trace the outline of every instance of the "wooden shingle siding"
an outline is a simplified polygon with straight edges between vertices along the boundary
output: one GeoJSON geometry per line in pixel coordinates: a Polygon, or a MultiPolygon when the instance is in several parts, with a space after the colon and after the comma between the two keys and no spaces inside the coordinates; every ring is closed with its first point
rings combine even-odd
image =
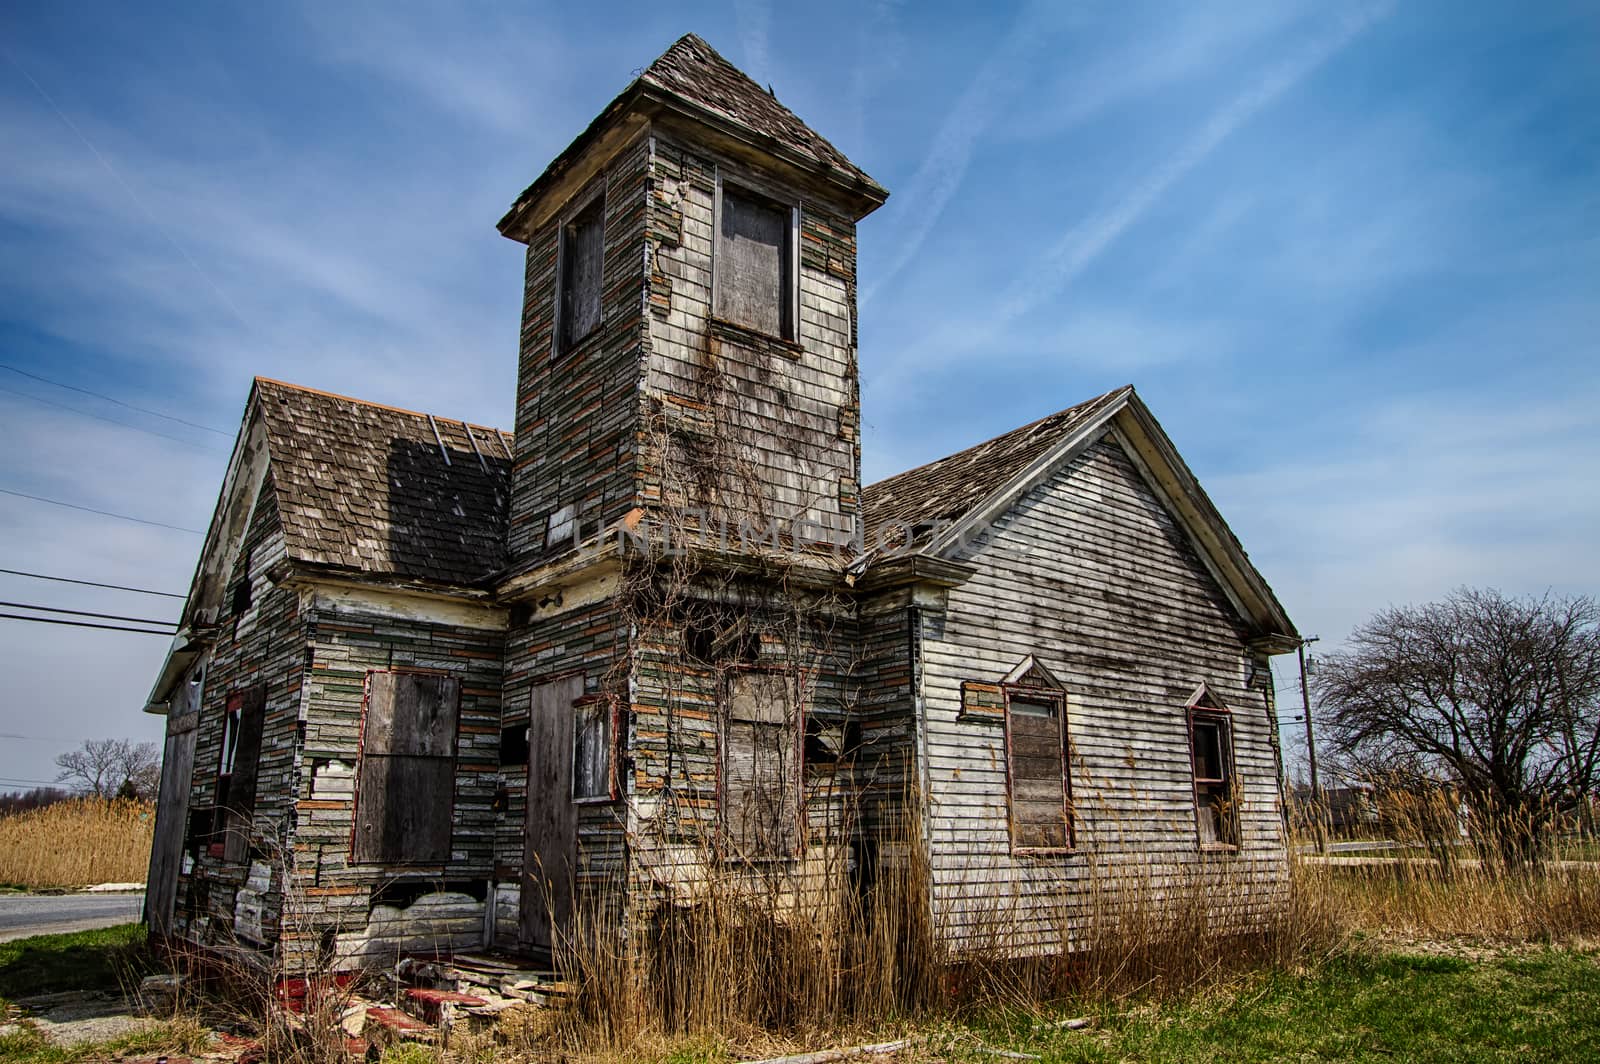
{"type": "MultiPolygon", "coordinates": [[[[242,614],[224,621],[207,660],[195,737],[189,825],[208,821],[219,826],[225,818],[217,809],[217,779],[227,705],[233,696],[259,688],[263,691],[259,751],[255,762],[254,799],[249,820],[239,823],[231,847],[224,843],[219,853],[198,839],[187,839],[184,850],[192,860],[190,871],[179,875],[172,925],[173,933],[204,944],[227,938],[234,920],[236,898],[248,874],[253,854],[273,854],[294,829],[298,760],[296,745],[304,673],[303,624],[296,593],[273,585],[267,574],[283,559],[284,549],[274,481],[269,475],[258,492],[228,586],[247,580],[251,589],[250,604],[242,614]]],[[[265,923],[275,928],[281,897],[281,876],[264,893],[265,923]]]]}
{"type": "Polygon", "coordinates": [[[1270,692],[1245,687],[1249,656],[1241,623],[1184,536],[1117,444],[1105,438],[1031,492],[972,546],[965,559],[979,565],[978,574],[949,593],[947,615],[922,619],[922,691],[926,716],[930,829],[937,909],[954,939],[974,941],[993,931],[984,914],[998,912],[1031,935],[1050,937],[1084,916],[1090,879],[1129,861],[1174,876],[1205,861],[1225,860],[1253,869],[1259,904],[1282,886],[1286,865],[1270,692]],[[975,678],[995,682],[1031,653],[1065,685],[1078,853],[1035,858],[1008,854],[1005,750],[997,730],[963,714],[962,684],[975,678]],[[1238,855],[1202,854],[1196,827],[1185,701],[1202,681],[1233,710],[1242,842],[1238,855]]]}
{"type": "Polygon", "coordinates": [[[652,202],[671,206],[653,210],[650,252],[657,312],[649,316],[649,358],[645,376],[647,449],[642,494],[667,506],[715,506],[734,530],[740,522],[810,520],[834,536],[853,535],[859,511],[859,400],[853,324],[855,311],[854,225],[826,204],[808,200],[800,206],[799,322],[793,344],[771,339],[752,329],[723,328],[713,321],[714,213],[718,172],[730,183],[746,172],[732,163],[658,134],[653,140],[652,202]],[[668,439],[691,441],[686,451],[665,447],[668,439]]]}
{"type": "Polygon", "coordinates": [[[553,220],[527,242],[517,396],[516,439],[507,548],[513,565],[526,564],[564,545],[545,543],[551,514],[568,505],[590,533],[600,522],[616,520],[637,505],[636,476],[639,368],[641,364],[646,281],[641,272],[645,249],[648,142],[644,137],[622,152],[582,198],[603,190],[604,236],[600,323],[559,358],[552,358],[556,312],[560,225],[553,220]]]}

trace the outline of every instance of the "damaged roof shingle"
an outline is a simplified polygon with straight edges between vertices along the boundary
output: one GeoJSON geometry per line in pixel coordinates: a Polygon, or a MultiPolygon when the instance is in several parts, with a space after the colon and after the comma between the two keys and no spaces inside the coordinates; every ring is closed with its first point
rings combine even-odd
{"type": "Polygon", "coordinates": [[[880,531],[893,524],[915,531],[935,522],[955,522],[994,492],[1000,490],[1063,439],[1129,390],[1125,386],[946,457],[866,486],[862,501],[865,543],[878,544],[880,531]]]}
{"type": "Polygon", "coordinates": [[[455,586],[478,584],[504,566],[511,438],[498,430],[347,398],[258,377],[255,382],[266,434],[288,557],[303,563],[413,581],[455,586]]]}

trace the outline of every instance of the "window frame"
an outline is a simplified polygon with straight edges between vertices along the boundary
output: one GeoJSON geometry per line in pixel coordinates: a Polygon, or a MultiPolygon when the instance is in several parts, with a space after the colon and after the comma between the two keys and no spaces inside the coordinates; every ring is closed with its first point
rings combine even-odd
{"type": "Polygon", "coordinates": [[[1197,844],[1203,851],[1236,852],[1241,848],[1242,838],[1238,806],[1239,798],[1232,711],[1208,696],[1186,708],[1186,731],[1189,748],[1189,771],[1193,802],[1197,844]],[[1199,747],[1196,738],[1197,724],[1215,724],[1218,728],[1218,762],[1223,774],[1220,779],[1200,776],[1199,747]],[[1217,838],[1207,840],[1203,817],[1217,798],[1233,807],[1219,810],[1217,838]],[[1223,792],[1219,797],[1213,794],[1219,790],[1223,792]]]}
{"type": "Polygon", "coordinates": [[[1004,734],[1008,840],[1011,854],[1041,856],[1070,854],[1076,851],[1076,818],[1073,806],[1070,735],[1065,690],[1050,688],[1005,684],[1004,734]],[[1066,828],[1066,844],[1062,846],[1041,846],[1018,843],[1013,743],[1013,703],[1051,704],[1057,715],[1061,754],[1062,786],[1062,811],[1066,828]]]}
{"type": "Polygon", "coordinates": [[[800,344],[800,315],[801,237],[803,201],[777,191],[745,175],[728,176],[718,167],[713,198],[713,219],[711,249],[711,320],[717,324],[798,348],[800,344]],[[725,187],[731,187],[739,197],[789,213],[785,230],[785,245],[780,254],[780,324],[778,332],[773,333],[725,316],[721,305],[725,268],[722,260],[723,214],[725,187]]]}
{"type": "Polygon", "coordinates": [[[240,863],[248,856],[249,840],[259,788],[259,770],[265,719],[266,688],[263,683],[230,691],[224,704],[222,737],[219,746],[215,793],[212,805],[212,827],[208,849],[210,855],[231,863],[240,863]],[[240,750],[246,751],[250,770],[242,776],[248,783],[248,791],[241,791],[240,750]]]}
{"type": "Polygon", "coordinates": [[[616,771],[616,752],[617,714],[614,700],[598,694],[586,694],[574,700],[573,743],[570,788],[570,799],[577,805],[603,805],[616,801],[618,794],[616,771]],[[605,759],[604,774],[605,784],[603,793],[584,795],[578,793],[582,727],[581,711],[598,707],[595,716],[601,721],[603,730],[602,747],[605,759]]]}
{"type": "Polygon", "coordinates": [[[776,721],[759,721],[733,717],[733,684],[741,678],[756,675],[777,677],[787,686],[794,679],[793,694],[805,687],[802,678],[792,678],[786,669],[769,666],[750,666],[731,669],[721,685],[722,706],[718,716],[718,745],[716,799],[717,805],[719,858],[749,864],[762,864],[794,860],[804,856],[806,845],[805,774],[804,746],[806,719],[804,699],[797,696],[792,723],[787,712],[776,721]],[[727,813],[728,756],[730,726],[735,723],[778,729],[792,729],[787,737],[792,766],[789,787],[794,804],[792,843],[785,852],[756,854],[734,853],[727,813]]]}
{"type": "Polygon", "coordinates": [[[604,293],[606,202],[606,191],[603,180],[599,186],[576,200],[558,219],[556,235],[556,264],[553,295],[551,356],[554,361],[565,357],[604,329],[604,293]],[[600,267],[597,297],[600,303],[599,313],[593,326],[581,336],[567,337],[566,287],[570,268],[570,230],[592,210],[598,210],[600,229],[600,267]]]}

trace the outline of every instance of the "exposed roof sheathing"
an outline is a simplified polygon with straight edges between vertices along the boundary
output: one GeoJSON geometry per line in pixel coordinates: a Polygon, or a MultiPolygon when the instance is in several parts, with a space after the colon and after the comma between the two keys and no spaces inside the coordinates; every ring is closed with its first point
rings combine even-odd
{"type": "Polygon", "coordinates": [[[288,556],[303,563],[404,580],[458,586],[477,584],[504,566],[511,438],[494,428],[444,419],[259,378],[255,384],[265,428],[288,556]]]}

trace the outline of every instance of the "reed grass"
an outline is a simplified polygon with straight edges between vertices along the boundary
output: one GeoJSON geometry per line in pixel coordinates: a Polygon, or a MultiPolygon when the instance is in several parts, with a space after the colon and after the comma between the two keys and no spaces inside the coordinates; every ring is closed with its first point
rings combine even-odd
{"type": "Polygon", "coordinates": [[[0,817],[0,882],[31,888],[70,888],[109,882],[143,882],[146,878],[154,825],[154,804],[126,799],[81,798],[60,802],[39,809],[0,817]]]}

